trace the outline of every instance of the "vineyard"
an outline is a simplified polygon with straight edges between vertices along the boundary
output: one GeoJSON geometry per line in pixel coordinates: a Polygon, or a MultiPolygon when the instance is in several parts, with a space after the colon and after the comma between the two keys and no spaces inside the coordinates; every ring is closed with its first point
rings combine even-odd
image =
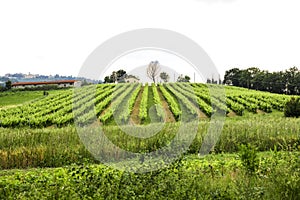
{"type": "Polygon", "coordinates": [[[102,84],[95,86],[88,86],[74,90],[64,90],[51,95],[42,97],[38,100],[20,106],[9,108],[4,108],[0,110],[0,127],[29,127],[33,128],[55,126],[60,127],[72,124],[84,125],[97,120],[104,125],[137,123],[132,121],[132,118],[134,106],[137,106],[138,114],[137,118],[140,124],[146,124],[152,121],[161,122],[169,115],[175,121],[180,121],[184,113],[189,116],[188,121],[192,118],[210,118],[215,112],[224,111],[229,116],[243,116],[245,112],[258,113],[270,113],[275,110],[281,112],[286,102],[292,96],[274,94],[235,87],[225,86],[226,95],[223,99],[215,95],[210,95],[210,87],[219,87],[217,86],[208,86],[204,84],[197,83],[193,84],[185,83],[170,83],[166,84],[151,85],[133,84],[102,84]],[[167,106],[162,105],[166,100],[167,106]]]}
{"type": "Polygon", "coordinates": [[[300,181],[300,134],[299,118],[284,117],[285,104],[292,96],[275,94],[229,86],[225,86],[225,91],[219,85],[208,85],[197,83],[169,83],[165,84],[106,84],[92,85],[74,89],[49,91],[49,95],[44,95],[40,92],[17,93],[11,92],[0,94],[0,100],[5,99],[0,106],[0,199],[171,199],[299,199],[300,181]],[[165,153],[171,157],[177,146],[172,146],[183,124],[189,124],[183,128],[185,135],[195,132],[195,136],[187,149],[171,164],[164,160],[156,160],[148,156],[148,152],[156,152],[166,147],[165,153]],[[208,155],[202,157],[198,155],[209,129],[214,122],[214,116],[221,113],[227,116],[222,129],[222,133],[208,155]],[[104,164],[112,161],[125,165],[128,169],[143,170],[142,166],[151,169],[155,166],[163,167],[153,172],[136,173],[126,170],[120,170],[104,164]],[[96,125],[101,125],[106,137],[114,146],[94,140],[92,132],[96,125]],[[95,148],[91,151],[79,130],[83,129],[91,136],[95,148]],[[156,133],[150,137],[140,137],[134,133],[148,134],[148,129],[156,133]],[[189,122],[197,119],[197,131],[189,122]],[[127,152],[137,153],[129,158],[127,152]],[[94,150],[102,156],[96,158],[94,150]],[[137,125],[134,130],[129,125],[137,125]]]}

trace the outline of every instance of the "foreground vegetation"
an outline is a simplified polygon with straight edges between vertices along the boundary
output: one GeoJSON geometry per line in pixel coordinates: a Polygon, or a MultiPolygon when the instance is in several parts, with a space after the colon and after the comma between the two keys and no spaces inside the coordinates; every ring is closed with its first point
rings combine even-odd
{"type": "Polygon", "coordinates": [[[238,155],[232,154],[211,155],[204,158],[200,158],[196,156],[187,156],[167,168],[162,169],[158,171],[140,174],[136,174],[124,171],[120,171],[101,165],[72,165],[61,168],[3,171],[0,174],[0,199],[7,199],[117,199],[229,199],[299,199],[300,181],[300,153],[288,153],[275,151],[268,153],[261,153],[257,155],[246,150],[242,150],[238,155]],[[252,164],[257,166],[251,174],[250,172],[252,164]],[[257,159],[249,159],[254,156],[257,159]]]}

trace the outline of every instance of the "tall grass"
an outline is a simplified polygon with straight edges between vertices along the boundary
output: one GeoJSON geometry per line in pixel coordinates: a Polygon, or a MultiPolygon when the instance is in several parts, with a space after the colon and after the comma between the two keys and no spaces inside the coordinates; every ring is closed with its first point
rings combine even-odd
{"type": "MultiPolygon", "coordinates": [[[[62,128],[26,129],[16,129],[0,128],[0,169],[35,167],[54,167],[67,165],[73,163],[80,163],[84,162],[95,163],[97,162],[87,150],[80,140],[75,127],[71,126],[62,128]]],[[[237,152],[241,144],[250,144],[258,148],[259,151],[267,151],[271,149],[292,151],[300,149],[300,132],[299,119],[295,119],[272,117],[255,117],[242,120],[226,120],[222,133],[218,142],[214,148],[215,153],[227,152],[237,152]]],[[[103,129],[106,135],[115,145],[132,152],[151,152],[169,144],[174,138],[181,124],[179,123],[170,123],[164,125],[163,129],[154,136],[146,139],[137,138],[124,133],[118,126],[108,126],[103,129]]],[[[201,121],[199,124],[198,132],[187,153],[192,154],[199,152],[204,136],[210,124],[210,121],[201,121]]],[[[107,159],[118,154],[117,149],[102,148],[102,153],[107,159]]],[[[185,133],[189,133],[188,127],[185,133]]],[[[153,128],[158,125],[152,124],[153,128]]],[[[119,157],[124,156],[120,153],[119,157]]]]}

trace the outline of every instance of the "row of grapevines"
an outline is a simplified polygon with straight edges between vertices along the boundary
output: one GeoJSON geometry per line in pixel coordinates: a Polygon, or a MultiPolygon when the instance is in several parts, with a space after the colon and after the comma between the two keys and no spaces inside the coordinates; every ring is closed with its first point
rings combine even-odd
{"type": "Polygon", "coordinates": [[[45,98],[44,98],[38,102],[37,102],[33,104],[25,104],[25,105],[13,108],[6,109],[4,110],[0,110],[0,116],[4,116],[13,115],[17,114],[22,113],[30,114],[35,113],[42,111],[44,106],[47,106],[51,108],[54,105],[56,105],[56,101],[57,101],[63,98],[67,97],[72,94],[69,92],[70,93],[65,92],[68,94],[61,95],[57,95],[45,98]],[[40,103],[41,102],[43,103],[40,103]]]}
{"type": "Polygon", "coordinates": [[[186,91],[187,91],[192,94],[196,93],[195,92],[194,87],[193,89],[192,84],[184,82],[178,82],[180,83],[176,83],[178,87],[179,87],[185,90],[186,91]]]}
{"type": "MultiPolygon", "coordinates": [[[[32,126],[36,127],[37,121],[46,121],[48,126],[51,123],[45,116],[49,115],[59,108],[61,108],[60,105],[54,104],[55,103],[48,104],[44,104],[44,106],[39,106],[44,109],[38,110],[33,108],[36,106],[34,102],[34,104],[22,106],[15,108],[11,111],[6,112],[4,118],[2,114],[0,118],[1,124],[1,126],[5,127],[9,127],[24,126],[24,125],[28,126],[32,126]],[[32,110],[35,110],[37,112],[32,112],[32,110]],[[33,109],[29,109],[32,107],[33,109]]],[[[60,102],[61,104],[66,105],[67,104],[64,100],[57,99],[56,102],[60,102]]]]}
{"type": "MultiPolygon", "coordinates": [[[[60,126],[71,123],[73,123],[74,119],[74,114],[71,112],[73,111],[77,117],[78,116],[85,117],[87,114],[86,110],[92,106],[94,99],[93,100],[94,94],[95,91],[90,87],[85,87],[87,88],[82,88],[82,94],[80,91],[79,95],[73,96],[73,101],[78,103],[77,104],[82,104],[80,107],[74,108],[74,106],[72,110],[72,101],[71,100],[63,99],[67,102],[59,105],[63,105],[61,109],[56,109],[55,112],[54,112],[49,115],[43,117],[37,124],[42,124],[44,127],[43,123],[50,124],[54,124],[60,126]]],[[[107,87],[97,87],[96,95],[97,94],[106,91],[102,89],[104,88],[109,88],[107,87]]]]}
{"type": "Polygon", "coordinates": [[[194,93],[192,93],[196,95],[203,100],[209,105],[211,105],[211,98],[208,92],[209,91],[205,89],[207,88],[200,87],[196,87],[198,86],[194,85],[194,93]]]}
{"type": "Polygon", "coordinates": [[[153,82],[152,86],[153,98],[154,100],[156,113],[157,115],[160,119],[161,120],[165,119],[164,118],[164,111],[162,105],[162,104],[157,88],[155,84],[153,82]]]}
{"type": "Polygon", "coordinates": [[[178,104],[172,95],[165,89],[163,85],[160,84],[159,86],[160,90],[165,98],[169,106],[169,107],[175,118],[177,120],[179,119],[181,115],[181,111],[179,106],[178,104]]]}
{"type": "MultiPolygon", "coordinates": [[[[115,85],[109,84],[100,84],[100,86],[97,86],[95,91],[95,89],[94,86],[85,88],[80,88],[79,91],[75,91],[74,93],[73,104],[73,110],[75,110],[79,107],[81,107],[87,102],[94,101],[95,98],[95,104],[99,102],[103,97],[101,95],[106,92],[108,91],[112,91],[115,85]],[[81,95],[82,92],[86,93],[84,94],[86,95],[81,95]],[[83,91],[86,90],[87,92],[83,91]]],[[[78,90],[77,88],[76,90],[78,90]]]]}
{"type": "Polygon", "coordinates": [[[263,111],[268,113],[272,112],[272,106],[269,104],[263,101],[255,99],[255,98],[249,96],[241,95],[240,94],[240,98],[246,99],[245,100],[255,104],[257,105],[259,109],[263,111]]]}
{"type": "Polygon", "coordinates": [[[108,109],[104,114],[99,116],[100,121],[105,124],[106,123],[110,120],[113,115],[117,110],[119,106],[126,97],[126,96],[130,94],[131,91],[135,88],[136,84],[120,84],[119,88],[120,87],[121,87],[119,91],[121,92],[119,93],[113,93],[113,96],[111,105],[108,109]]]}
{"type": "Polygon", "coordinates": [[[103,112],[105,108],[107,108],[109,104],[110,104],[112,99],[114,95],[119,93],[123,91],[119,88],[114,89],[114,88],[111,89],[105,93],[101,95],[97,96],[97,97],[95,101],[96,107],[95,105],[96,115],[99,117],[102,112],[103,112]]]}
{"type": "MultiPolygon", "coordinates": [[[[203,84],[200,85],[200,87],[198,83],[199,88],[197,85],[194,85],[195,94],[202,99],[209,105],[213,106],[216,110],[221,111],[226,111],[227,115],[230,111],[230,110],[227,106],[226,102],[224,102],[225,100],[225,96],[222,97],[217,94],[214,93],[214,94],[209,95],[209,91],[208,87],[203,86],[203,84]]],[[[213,84],[212,86],[209,87],[213,87],[213,84]]],[[[217,91],[212,90],[215,92],[217,91]]]]}
{"type": "MultiPolygon", "coordinates": [[[[36,103],[26,104],[26,105],[15,108],[13,108],[9,110],[5,110],[2,112],[0,112],[0,115],[4,113],[6,115],[4,116],[23,114],[23,115],[32,116],[36,117],[43,116],[53,113],[62,108],[65,108],[71,105],[72,93],[71,89],[66,91],[64,91],[61,93],[56,95],[52,95],[35,102],[36,103]]],[[[79,96],[75,97],[72,98],[75,100],[77,100],[79,96]]],[[[88,91],[87,88],[83,91],[88,91]]],[[[79,94],[84,95],[84,92],[79,94]]]]}
{"type": "Polygon", "coordinates": [[[125,108],[123,109],[122,110],[119,116],[119,120],[122,120],[120,121],[127,123],[129,119],[136,100],[141,88],[141,84],[138,84],[138,85],[135,89],[130,96],[131,97],[127,100],[128,99],[124,99],[128,101],[126,102],[125,103],[125,108]]]}
{"type": "MultiPolygon", "coordinates": [[[[33,103],[22,106],[9,110],[5,110],[0,112],[0,125],[6,127],[26,126],[37,127],[43,127],[53,125],[61,125],[71,123],[73,122],[72,101],[80,101],[84,99],[88,96],[88,98],[93,97],[90,93],[89,87],[84,87],[78,95],[74,96],[72,94],[72,90],[66,90],[61,93],[57,95],[51,95],[33,103]]],[[[103,89],[109,87],[107,86],[103,87],[97,87],[98,91],[96,93],[103,89]]]]}
{"type": "Polygon", "coordinates": [[[288,99],[288,96],[287,98],[283,98],[278,95],[253,95],[254,97],[260,101],[263,101],[273,106],[271,107],[273,108],[281,111],[285,110],[284,109],[285,104],[288,99]]]}
{"type": "Polygon", "coordinates": [[[257,91],[249,90],[248,89],[231,86],[225,86],[227,95],[230,96],[242,96],[251,97],[255,99],[249,99],[252,103],[257,104],[258,107],[266,112],[271,112],[271,108],[276,109],[282,111],[284,107],[285,103],[290,97],[291,96],[286,95],[274,94],[266,92],[257,91]],[[265,103],[267,104],[262,104],[265,103]],[[263,105],[258,105],[261,104],[263,105]],[[271,106],[272,108],[269,107],[271,106]]]}
{"type": "MultiPolygon", "coordinates": [[[[210,117],[212,115],[213,111],[212,107],[209,105],[204,101],[193,93],[191,93],[179,87],[177,87],[177,84],[170,84],[174,87],[172,88],[176,88],[176,90],[182,94],[192,102],[193,102],[194,106],[196,106],[197,105],[201,111],[205,113],[206,115],[210,117]]],[[[198,93],[201,94],[203,93],[198,93]]],[[[177,94],[176,95],[177,97],[177,94]]]]}
{"type": "Polygon", "coordinates": [[[74,115],[76,118],[76,123],[80,125],[86,124],[93,120],[96,115],[98,116],[102,111],[105,107],[103,106],[101,111],[99,108],[100,107],[96,105],[98,104],[102,104],[102,100],[111,95],[114,89],[113,88],[109,88],[107,87],[103,92],[103,93],[98,95],[97,97],[86,102],[81,102],[84,103],[75,110],[73,110],[74,115]]]}
{"type": "Polygon", "coordinates": [[[248,111],[255,113],[257,112],[258,106],[255,104],[249,102],[237,96],[230,96],[227,98],[229,98],[234,101],[240,103],[238,104],[242,104],[248,111]]]}
{"type": "Polygon", "coordinates": [[[181,102],[183,106],[187,109],[188,113],[193,114],[197,114],[195,107],[195,105],[184,95],[180,92],[177,90],[181,90],[175,85],[177,84],[173,84],[169,83],[171,84],[165,84],[165,86],[178,100],[179,101],[181,102]]]}
{"type": "Polygon", "coordinates": [[[68,123],[72,123],[74,120],[74,116],[77,117],[77,122],[82,123],[86,123],[88,122],[95,117],[95,113],[93,109],[91,109],[94,105],[96,101],[100,101],[106,97],[106,96],[110,95],[114,86],[115,85],[101,85],[96,87],[96,91],[94,90],[94,86],[84,88],[80,88],[80,89],[84,95],[81,95],[81,91],[78,93],[77,91],[77,96],[73,97],[73,109],[70,108],[72,107],[67,107],[58,111],[54,113],[54,120],[52,120],[53,123],[60,126],[68,123]],[[73,113],[70,113],[71,110],[73,110],[73,113]]]}
{"type": "Polygon", "coordinates": [[[139,117],[142,122],[147,118],[147,112],[148,96],[148,84],[145,84],[142,95],[139,111],[139,117]]]}
{"type": "Polygon", "coordinates": [[[228,107],[238,115],[241,116],[244,114],[245,107],[242,105],[234,101],[229,98],[226,97],[226,103],[228,107]]]}
{"type": "MultiPolygon", "coordinates": [[[[89,109],[89,112],[82,113],[76,120],[77,125],[81,126],[88,125],[92,122],[94,122],[109,105],[110,104],[113,97],[113,95],[112,93],[122,92],[118,86],[116,90],[113,89],[115,88],[110,88],[105,92],[98,96],[91,102],[91,106],[95,105],[94,108],[95,109],[89,109]]],[[[79,116],[77,115],[76,115],[74,116],[79,116]]]]}

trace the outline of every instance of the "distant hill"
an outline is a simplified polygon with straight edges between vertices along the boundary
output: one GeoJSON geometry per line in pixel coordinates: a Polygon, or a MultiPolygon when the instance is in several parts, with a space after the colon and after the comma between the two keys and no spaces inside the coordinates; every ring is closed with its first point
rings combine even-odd
{"type": "Polygon", "coordinates": [[[81,77],[65,76],[61,76],[57,74],[53,76],[51,75],[46,75],[30,74],[27,74],[18,73],[12,74],[8,73],[4,75],[6,76],[0,76],[0,81],[5,82],[8,80],[10,80],[14,83],[15,82],[45,82],[50,81],[69,80],[79,80],[84,81],[84,80],[89,83],[98,83],[103,81],[89,79],[87,78],[81,77]]]}

